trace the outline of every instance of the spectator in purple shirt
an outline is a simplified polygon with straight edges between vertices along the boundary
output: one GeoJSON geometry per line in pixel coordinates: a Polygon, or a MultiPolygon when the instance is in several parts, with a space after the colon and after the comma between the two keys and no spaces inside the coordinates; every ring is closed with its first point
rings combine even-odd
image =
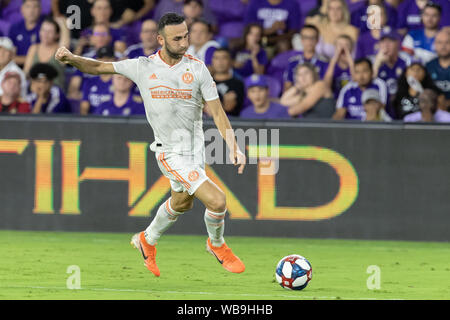
{"type": "Polygon", "coordinates": [[[324,77],[324,80],[327,84],[333,90],[335,98],[337,98],[341,89],[349,82],[352,80],[352,75],[354,72],[354,60],[351,54],[353,47],[353,40],[349,36],[345,35],[340,35],[336,40],[336,48],[335,53],[328,66],[327,71],[324,77]]]}
{"type": "Polygon", "coordinates": [[[240,114],[240,118],[257,119],[267,119],[290,118],[287,108],[277,103],[270,101],[269,96],[268,82],[267,79],[264,75],[256,75],[256,74],[247,78],[245,83],[248,98],[251,102],[251,104],[242,110],[240,114]]]}
{"type": "MultiPolygon", "coordinates": [[[[88,78],[83,81],[82,88],[83,97],[80,104],[80,114],[85,115],[90,114],[94,114],[99,105],[105,102],[111,101],[113,95],[112,74],[103,74],[101,75],[88,78]]],[[[111,62],[116,61],[114,52],[111,46],[107,46],[99,49],[96,55],[96,59],[103,62],[111,62]]]]}
{"type": "Polygon", "coordinates": [[[109,28],[109,32],[114,48],[114,50],[121,53],[125,52],[127,45],[126,46],[125,31],[121,28],[112,28],[110,20],[113,12],[111,5],[110,0],[95,0],[91,9],[92,22],[92,26],[84,30],[81,34],[81,38],[85,38],[80,40],[86,43],[93,34],[93,30],[96,25],[100,24],[105,25],[109,28]]]}
{"type": "Polygon", "coordinates": [[[446,111],[437,108],[438,102],[438,93],[431,89],[425,89],[419,96],[419,105],[420,111],[409,114],[404,117],[404,122],[441,122],[450,123],[450,113],[446,111]]]}
{"type": "Polygon", "coordinates": [[[21,11],[23,20],[11,26],[8,36],[13,42],[17,49],[16,54],[15,61],[18,65],[23,66],[25,62],[27,53],[30,46],[40,42],[39,35],[41,24],[44,18],[41,14],[41,5],[39,0],[26,0],[22,2],[21,11]]]}
{"type": "MultiPolygon", "coordinates": [[[[154,17],[155,21],[159,21],[162,16],[168,12],[173,12],[178,14],[183,15],[183,8],[185,0],[162,0],[157,3],[155,8],[154,17]]],[[[202,0],[203,8],[203,17],[208,23],[212,25],[216,25],[216,20],[214,15],[211,11],[209,3],[212,0],[202,0]]]]}
{"type": "Polygon", "coordinates": [[[263,31],[261,26],[258,24],[249,24],[245,29],[243,39],[243,43],[236,51],[234,55],[234,67],[236,72],[243,78],[245,78],[253,74],[264,74],[266,66],[268,62],[267,54],[262,45],[262,35],[263,31]]]}
{"type": "Polygon", "coordinates": [[[136,58],[140,56],[149,56],[157,51],[160,47],[157,38],[158,32],[158,28],[157,24],[154,20],[148,19],[143,22],[141,27],[140,36],[141,43],[136,44],[128,47],[124,54],[126,56],[130,59],[136,58]]]}
{"type": "Polygon", "coordinates": [[[388,93],[391,99],[394,97],[397,91],[397,83],[399,78],[408,65],[411,63],[409,56],[403,53],[403,56],[400,51],[399,53],[401,36],[395,31],[383,32],[379,43],[379,50],[373,62],[374,76],[378,77],[386,82],[388,93]]]}
{"type": "Polygon", "coordinates": [[[274,46],[279,42],[288,41],[292,38],[293,34],[299,30],[302,24],[299,5],[296,0],[250,0],[245,18],[245,24],[256,23],[261,24],[264,30],[264,36],[267,37],[267,46],[274,46]]]}
{"type": "Polygon", "coordinates": [[[384,24],[388,26],[392,29],[396,29],[397,23],[397,10],[392,6],[388,3],[383,0],[369,0],[365,1],[360,1],[365,4],[351,13],[351,24],[359,28],[360,29],[360,33],[364,33],[369,31],[368,24],[368,10],[370,6],[378,6],[383,12],[386,18],[386,23],[384,24]]]}
{"type": "Polygon", "coordinates": [[[99,115],[106,116],[120,116],[141,115],[145,115],[145,110],[144,105],[142,99],[139,95],[135,95],[132,90],[133,82],[124,76],[118,74],[114,74],[112,80],[114,93],[112,99],[99,105],[95,113],[99,115]]]}
{"type": "Polygon", "coordinates": [[[374,88],[379,91],[382,102],[385,106],[387,103],[387,90],[386,85],[383,80],[379,79],[380,78],[373,79],[373,72],[371,60],[364,58],[355,61],[354,73],[353,80],[343,87],[339,95],[336,106],[336,111],[332,119],[338,120],[347,119],[362,120],[366,117],[362,99],[362,94],[365,90],[374,88]]]}
{"type": "Polygon", "coordinates": [[[42,114],[43,113],[70,113],[71,109],[70,105],[62,90],[57,86],[53,85],[53,80],[57,77],[58,73],[54,67],[48,64],[38,63],[33,66],[30,71],[31,82],[29,95],[28,95],[27,100],[31,105],[32,113],[42,114]]]}
{"type": "MultiPolygon", "coordinates": [[[[398,19],[397,28],[399,32],[403,35],[412,30],[417,29],[423,28],[423,26],[421,17],[422,11],[429,1],[430,0],[403,0],[400,4],[397,9],[398,13],[398,19]]],[[[443,15],[440,22],[441,27],[450,25],[450,2],[447,0],[433,0],[432,2],[437,4],[441,6],[443,15]]]]}
{"type": "MultiPolygon", "coordinates": [[[[198,19],[204,19],[207,21],[204,17],[204,10],[203,1],[201,0],[184,0],[183,7],[182,12],[183,10],[183,15],[187,24],[189,29],[194,21],[198,19]]],[[[211,26],[214,34],[214,32],[216,27],[214,23],[208,22],[211,26]]]]}
{"type": "Polygon", "coordinates": [[[316,66],[319,76],[322,79],[325,75],[328,65],[325,59],[316,53],[316,48],[319,40],[320,34],[318,28],[313,25],[304,25],[300,32],[301,40],[303,51],[296,55],[292,56],[289,60],[289,64],[285,71],[284,76],[284,92],[288,89],[293,85],[294,81],[294,70],[296,66],[305,62],[308,62],[316,66]]]}

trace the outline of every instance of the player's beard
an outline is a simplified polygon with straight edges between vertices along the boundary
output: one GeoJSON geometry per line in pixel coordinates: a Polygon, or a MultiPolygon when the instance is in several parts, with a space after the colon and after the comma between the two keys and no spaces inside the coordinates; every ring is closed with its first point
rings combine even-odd
{"type": "Polygon", "coordinates": [[[169,57],[173,59],[181,59],[187,50],[188,49],[183,49],[182,52],[176,52],[171,49],[167,44],[166,46],[166,52],[169,57]]]}

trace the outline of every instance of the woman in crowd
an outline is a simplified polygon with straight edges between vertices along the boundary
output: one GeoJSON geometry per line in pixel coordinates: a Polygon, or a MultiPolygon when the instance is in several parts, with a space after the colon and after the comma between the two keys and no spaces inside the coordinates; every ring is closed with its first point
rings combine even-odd
{"type": "Polygon", "coordinates": [[[55,80],[55,84],[61,88],[64,88],[65,80],[65,66],[56,61],[55,54],[58,48],[62,46],[69,47],[70,45],[70,34],[66,25],[66,21],[64,17],[59,17],[54,20],[48,16],[42,23],[39,34],[40,42],[31,46],[28,51],[24,67],[24,71],[27,75],[32,67],[34,65],[38,63],[46,63],[52,65],[57,70],[58,74],[57,78],[55,80]]]}
{"type": "Polygon", "coordinates": [[[280,102],[282,105],[287,106],[289,115],[294,116],[300,116],[304,118],[331,118],[335,111],[335,101],[331,90],[324,81],[320,80],[314,65],[308,63],[304,63],[297,66],[295,72],[295,85],[288,89],[282,96],[280,102]]]}
{"type": "Polygon", "coordinates": [[[234,68],[239,75],[243,78],[245,78],[253,74],[264,74],[266,65],[268,61],[267,55],[261,43],[262,39],[263,31],[262,27],[258,24],[249,24],[245,30],[243,38],[244,42],[234,55],[234,68]]]}
{"type": "Polygon", "coordinates": [[[328,0],[326,6],[326,16],[316,15],[306,19],[305,23],[314,25],[320,30],[321,37],[315,51],[330,60],[334,56],[335,46],[335,40],[339,35],[344,34],[348,35],[352,39],[355,44],[359,34],[359,29],[351,25],[350,24],[350,14],[346,2],[343,0],[328,0]]]}
{"type": "Polygon", "coordinates": [[[398,89],[393,102],[397,120],[398,119],[402,119],[409,114],[420,111],[419,102],[419,94],[425,89],[431,89],[439,93],[439,98],[440,104],[444,98],[445,99],[441,91],[434,83],[431,77],[428,73],[426,69],[421,63],[416,61],[406,68],[398,80],[398,89]]]}

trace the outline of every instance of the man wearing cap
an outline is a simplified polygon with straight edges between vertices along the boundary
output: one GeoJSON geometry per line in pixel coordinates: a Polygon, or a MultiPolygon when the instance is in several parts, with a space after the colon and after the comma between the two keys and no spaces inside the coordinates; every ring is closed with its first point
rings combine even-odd
{"type": "MultiPolygon", "coordinates": [[[[12,41],[7,37],[0,37],[0,83],[2,82],[3,78],[7,72],[13,72],[18,73],[21,79],[21,88],[20,95],[25,98],[27,85],[26,77],[24,73],[20,67],[15,63],[14,58],[16,49],[12,41]]],[[[0,87],[0,95],[3,95],[3,91],[0,87]]]]}
{"type": "Polygon", "coordinates": [[[420,111],[409,114],[404,117],[404,122],[443,122],[450,123],[450,113],[446,111],[437,108],[438,100],[438,93],[431,89],[425,89],[419,96],[419,103],[420,111]]]}
{"type": "Polygon", "coordinates": [[[397,91],[397,81],[405,69],[411,62],[410,57],[405,53],[399,52],[401,36],[394,30],[382,31],[379,43],[379,50],[373,62],[373,71],[374,77],[377,77],[385,81],[387,86],[390,98],[394,97],[397,91]]]}
{"type": "Polygon", "coordinates": [[[25,101],[20,97],[21,83],[21,76],[16,72],[10,71],[5,74],[0,84],[3,93],[0,97],[0,113],[30,113],[30,104],[25,101]]]}
{"type": "Polygon", "coordinates": [[[392,119],[385,111],[385,106],[382,101],[378,90],[372,89],[368,89],[363,92],[361,99],[364,107],[365,113],[365,117],[361,120],[366,121],[384,121],[388,122],[393,120],[392,119]]]}
{"type": "Polygon", "coordinates": [[[62,90],[57,86],[53,84],[53,80],[57,77],[57,72],[55,68],[49,64],[37,63],[31,68],[30,73],[31,80],[30,91],[27,97],[28,102],[30,102],[32,109],[32,113],[69,113],[71,110],[69,103],[62,90]]]}
{"type": "Polygon", "coordinates": [[[247,106],[240,114],[240,118],[259,119],[265,119],[290,118],[286,107],[269,100],[269,90],[268,88],[269,84],[266,76],[254,74],[246,79],[245,83],[248,98],[251,102],[251,105],[247,106]]]}
{"type": "MultiPolygon", "coordinates": [[[[100,75],[86,78],[82,84],[82,90],[83,97],[80,106],[80,113],[84,115],[96,113],[96,110],[102,103],[111,101],[113,94],[112,74],[102,74],[100,75]]],[[[111,62],[116,61],[114,52],[111,46],[106,46],[98,50],[96,55],[98,60],[105,62],[111,62]]]]}

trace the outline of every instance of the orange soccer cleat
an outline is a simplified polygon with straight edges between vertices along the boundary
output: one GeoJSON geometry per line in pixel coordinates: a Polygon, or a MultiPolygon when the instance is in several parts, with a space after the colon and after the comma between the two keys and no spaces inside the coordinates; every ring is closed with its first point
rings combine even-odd
{"type": "Polygon", "coordinates": [[[145,239],[144,231],[134,235],[131,240],[131,244],[140,251],[144,259],[144,263],[148,270],[150,270],[156,277],[160,277],[160,272],[155,260],[157,251],[155,246],[149,245],[145,239]]]}
{"type": "Polygon", "coordinates": [[[235,273],[241,273],[245,270],[245,266],[243,262],[239,259],[225,243],[220,247],[216,247],[212,245],[210,240],[208,237],[206,247],[207,251],[213,254],[226,270],[235,273]]]}

